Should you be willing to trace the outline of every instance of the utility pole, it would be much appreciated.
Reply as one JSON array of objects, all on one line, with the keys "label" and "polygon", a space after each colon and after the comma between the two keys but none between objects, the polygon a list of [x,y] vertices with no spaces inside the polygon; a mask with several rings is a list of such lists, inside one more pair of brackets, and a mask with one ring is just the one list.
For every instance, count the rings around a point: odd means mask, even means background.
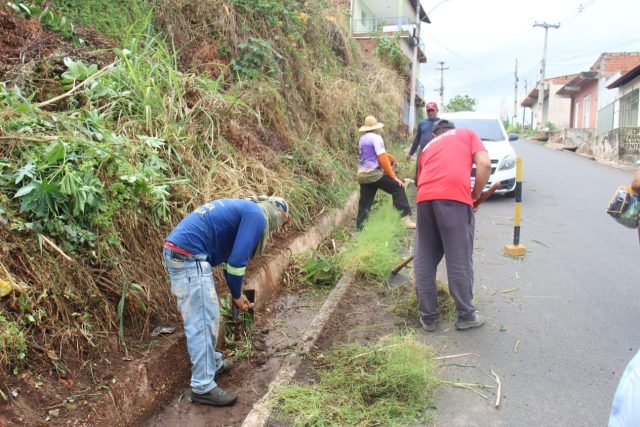
[{"label": "utility pole", "polygon": [[514,102],[513,107],[512,126],[515,126],[517,122],[517,101],[518,83],[519,79],[518,78],[518,61],[516,57],[515,64],[515,68],[514,77],[515,81],[514,94]]},{"label": "utility pole", "polygon": [[444,109],[444,70],[446,70],[450,68],[448,67],[444,67],[445,62],[444,61],[440,61],[440,68],[436,68],[436,70],[441,70],[440,89],[439,87],[440,101],[441,109]]},{"label": "utility pole", "polygon": [[[522,119],[522,125],[524,128],[525,124],[525,114],[526,108],[527,107],[523,106]],[[528,90],[527,85],[527,81],[525,78],[524,89],[524,94],[526,98],[528,92],[526,91]]]},{"label": "utility pole", "polygon": [[354,10],[355,4],[354,6],[355,0],[351,0],[350,3],[350,33],[352,36],[355,30],[355,19]]},{"label": "utility pole", "polygon": [[414,31],[412,41],[414,45],[412,61],[411,76],[409,122],[409,134],[412,135],[414,130],[416,118],[416,104],[415,100],[416,94],[416,80],[418,73],[418,58],[417,60],[420,29],[420,12],[421,4],[419,0],[416,4],[416,17]]},{"label": "utility pole", "polygon": [[550,28],[556,29],[560,27],[560,23],[557,24],[539,23],[536,20],[533,27],[543,27],[545,30],[544,46],[542,62],[541,65],[540,80],[539,85],[540,83],[538,98],[538,104],[536,122],[536,129],[542,124],[544,103],[545,77],[546,56],[547,52],[548,30]]}]

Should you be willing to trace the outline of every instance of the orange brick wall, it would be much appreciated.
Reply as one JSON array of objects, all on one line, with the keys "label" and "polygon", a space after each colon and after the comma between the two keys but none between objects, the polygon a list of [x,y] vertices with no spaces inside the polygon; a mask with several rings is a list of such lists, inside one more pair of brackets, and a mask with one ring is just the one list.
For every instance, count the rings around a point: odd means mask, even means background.
[{"label": "orange brick wall", "polygon": [[619,72],[623,73],[631,69],[640,64],[640,53],[628,53],[606,53],[601,56],[591,68],[592,71],[600,71],[601,64],[603,64],[603,71],[605,75],[610,75]]}]

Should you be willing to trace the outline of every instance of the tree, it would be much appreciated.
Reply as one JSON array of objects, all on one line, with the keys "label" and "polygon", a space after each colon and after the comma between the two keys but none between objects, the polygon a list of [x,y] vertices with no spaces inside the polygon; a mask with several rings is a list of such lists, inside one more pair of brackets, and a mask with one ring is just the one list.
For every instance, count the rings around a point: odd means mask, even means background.
[{"label": "tree", "polygon": [[471,111],[475,111],[477,100],[466,95],[457,95],[449,101],[446,107],[446,112]]}]

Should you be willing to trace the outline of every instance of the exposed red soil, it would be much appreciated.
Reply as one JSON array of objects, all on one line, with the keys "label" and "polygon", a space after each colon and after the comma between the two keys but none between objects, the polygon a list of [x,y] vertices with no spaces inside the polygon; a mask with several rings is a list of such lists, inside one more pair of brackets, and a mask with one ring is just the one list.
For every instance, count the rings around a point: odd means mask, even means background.
[{"label": "exposed red soil", "polygon": [[[174,378],[172,367],[165,371],[152,368],[154,363],[146,364],[145,360],[159,352],[171,367],[181,365],[170,361],[176,357],[186,358],[186,344],[183,337],[152,338],[147,334],[141,342],[138,331],[128,331],[129,356],[118,346],[116,338],[102,342],[101,355],[93,358],[92,364],[83,364],[83,360],[74,351],[65,356],[64,363],[70,372],[61,373],[49,368],[40,368],[33,366],[16,376],[0,378],[0,388],[7,396],[9,401],[0,400],[0,427],[17,425],[38,426],[113,426],[113,408],[136,403],[116,401],[120,395],[126,396],[128,387],[135,387],[135,383],[123,384],[124,379],[140,376],[136,370],[143,364],[150,369],[145,375],[150,383],[167,385],[158,388],[158,402],[174,401],[178,414],[188,401],[188,392],[183,393],[183,403],[177,402],[182,388],[188,386],[190,373],[186,371],[181,374],[183,381],[179,384],[171,384],[167,378]],[[276,353],[295,343],[282,339],[278,332],[271,332],[278,316],[278,300],[262,313],[257,313],[254,324],[255,336],[263,351],[256,351],[251,359],[239,361],[233,374],[221,380],[221,385],[230,387],[239,394],[239,404],[223,410],[222,419],[241,421],[251,409],[252,405],[263,395],[271,380],[279,370],[281,356],[271,357]],[[295,230],[277,234],[267,250],[271,253],[283,252],[294,239],[300,235],[301,231]],[[269,260],[267,255],[250,262],[247,275],[251,275]],[[217,271],[216,286],[220,295],[226,295],[228,291]],[[111,393],[117,387],[125,390],[120,393]],[[230,350],[223,342],[221,351]],[[173,325],[180,331],[182,327],[181,323]]]}]

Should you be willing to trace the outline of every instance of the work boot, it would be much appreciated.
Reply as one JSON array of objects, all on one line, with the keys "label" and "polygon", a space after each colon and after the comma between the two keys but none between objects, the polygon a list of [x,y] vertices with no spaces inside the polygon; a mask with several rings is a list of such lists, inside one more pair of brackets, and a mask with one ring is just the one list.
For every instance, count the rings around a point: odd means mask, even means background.
[{"label": "work boot", "polygon": [[191,392],[191,402],[196,403],[208,405],[218,407],[231,406],[235,403],[237,398],[234,393],[230,391],[226,391],[219,387],[216,387],[206,393],[202,394]]},{"label": "work boot", "polygon": [[410,216],[408,215],[402,218],[403,224],[406,229],[414,229],[416,228],[416,224],[412,221]]},{"label": "work boot", "polygon": [[216,371],[215,376],[216,378],[228,372],[233,368],[234,364],[232,361],[228,360],[224,360],[222,365]]},{"label": "work boot", "polygon": [[435,320],[431,320],[425,321],[420,317],[419,319],[423,329],[428,332],[435,332],[436,330],[436,322]]},{"label": "work boot", "polygon": [[482,326],[485,322],[485,319],[477,312],[475,312],[473,320],[469,320],[457,319],[455,323],[456,330],[465,330]]}]

